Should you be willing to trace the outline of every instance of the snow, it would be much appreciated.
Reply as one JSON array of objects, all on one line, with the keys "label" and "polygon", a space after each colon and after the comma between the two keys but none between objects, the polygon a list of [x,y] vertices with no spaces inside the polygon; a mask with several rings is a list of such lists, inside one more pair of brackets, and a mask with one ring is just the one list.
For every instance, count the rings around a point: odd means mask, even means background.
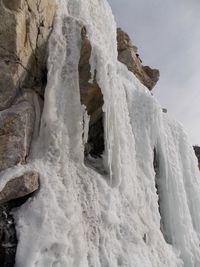
[{"label": "snow", "polygon": [[[163,113],[160,105],[147,89],[129,72],[125,66],[117,61],[116,26],[111,10],[106,0],[59,0],[53,31],[49,41],[48,82],[45,94],[45,105],[43,111],[39,137],[35,137],[32,153],[27,166],[18,166],[4,173],[4,184],[14,173],[21,173],[25,170],[37,170],[40,174],[40,190],[35,196],[14,212],[19,240],[16,258],[16,267],[104,267],[108,266],[153,267],[200,267],[199,235],[200,231],[200,179],[194,154],[185,133],[180,125]],[[89,39],[92,46],[92,53],[90,61],[93,72],[97,70],[97,80],[104,97],[104,119],[105,141],[104,166],[106,173],[100,173],[84,164],[84,144],[87,139],[88,123],[89,119],[80,103],[78,68],[81,42],[81,30],[84,25],[87,30]],[[153,167],[154,149],[156,149],[159,166],[159,170],[156,175]],[[156,182],[158,186],[159,199],[157,193]]]}]

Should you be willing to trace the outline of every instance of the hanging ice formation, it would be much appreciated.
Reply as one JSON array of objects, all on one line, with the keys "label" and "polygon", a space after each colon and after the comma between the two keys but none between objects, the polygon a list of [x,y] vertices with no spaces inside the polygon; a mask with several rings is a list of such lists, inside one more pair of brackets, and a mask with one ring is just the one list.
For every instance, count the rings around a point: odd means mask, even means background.
[{"label": "hanging ice formation", "polygon": [[[57,4],[57,13],[49,43],[48,82],[45,94],[45,105],[42,117],[40,136],[35,143],[30,164],[26,168],[36,169],[40,174],[41,187],[38,194],[15,213],[19,243],[17,248],[16,267],[88,267],[124,266],[137,267],[200,267],[200,211],[200,179],[193,151],[181,126],[163,113],[159,104],[146,88],[129,72],[125,66],[117,61],[116,34],[116,27],[112,13],[106,0],[60,0]],[[90,63],[92,73],[101,88],[104,100],[103,110],[104,114],[104,135],[105,149],[103,158],[104,174],[84,164],[83,127],[83,116],[85,119],[85,140],[87,136],[88,119],[80,102],[78,63],[79,63],[81,43],[81,30],[85,26],[92,48]],[[156,149],[158,168],[156,175],[153,166],[154,149]]]}]

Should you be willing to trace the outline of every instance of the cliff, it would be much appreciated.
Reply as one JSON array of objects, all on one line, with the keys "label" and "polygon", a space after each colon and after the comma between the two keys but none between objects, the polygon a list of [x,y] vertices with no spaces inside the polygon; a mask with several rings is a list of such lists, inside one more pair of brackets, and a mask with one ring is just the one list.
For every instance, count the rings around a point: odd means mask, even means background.
[{"label": "cliff", "polygon": [[159,78],[159,71],[143,65],[135,45],[133,45],[127,33],[116,27],[112,12],[106,0],[59,0],[55,3],[49,0],[32,1],[26,0],[17,0],[7,1],[1,0],[0,6],[0,172],[0,261],[3,267],[15,267],[88,266],[180,267],[184,266],[195,267],[200,265],[199,239],[200,229],[200,216],[198,211],[200,204],[200,180],[193,150],[181,126],[167,115],[150,92]]}]

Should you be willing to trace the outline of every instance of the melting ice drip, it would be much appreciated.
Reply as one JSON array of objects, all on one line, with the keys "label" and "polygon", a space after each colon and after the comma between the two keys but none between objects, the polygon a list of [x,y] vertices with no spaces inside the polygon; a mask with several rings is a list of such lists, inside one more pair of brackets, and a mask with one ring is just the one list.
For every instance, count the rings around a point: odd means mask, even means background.
[{"label": "melting ice drip", "polygon": [[[27,203],[15,214],[19,241],[16,262],[17,267],[60,267],[93,266],[98,267],[113,266],[156,267],[164,266],[173,267],[181,266],[190,267],[200,267],[199,233],[200,229],[200,181],[194,154],[181,127],[162,113],[161,107],[148,91],[121,63],[117,62],[116,27],[110,8],[105,0],[60,0],[52,34],[49,43],[48,82],[45,94],[45,104],[41,126],[41,132],[30,166],[40,172],[41,188],[39,193],[31,202]],[[109,173],[109,177],[105,177],[86,167],[83,162],[84,154],[82,135],[83,129],[83,110],[80,103],[78,76],[78,67],[81,43],[81,28],[86,27],[92,47],[92,53],[90,61],[92,71],[96,70],[96,78],[104,96],[104,117],[105,147],[104,163]],[[158,155],[159,167],[157,179],[163,234],[160,229],[160,218],[153,165],[153,153],[155,146]]]}]

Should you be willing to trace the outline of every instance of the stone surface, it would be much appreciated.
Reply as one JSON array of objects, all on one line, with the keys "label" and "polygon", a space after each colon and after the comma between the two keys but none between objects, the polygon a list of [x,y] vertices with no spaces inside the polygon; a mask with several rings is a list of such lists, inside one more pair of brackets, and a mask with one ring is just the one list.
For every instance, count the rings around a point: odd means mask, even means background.
[{"label": "stone surface", "polygon": [[0,113],[0,171],[7,168],[11,167],[19,163],[26,163],[26,157],[28,156],[32,137],[34,129],[35,117],[35,112],[34,101],[33,99],[35,94],[32,90],[28,90],[19,95],[14,104],[10,108],[5,110]]},{"label": "stone surface", "polygon": [[194,146],[193,149],[194,147],[195,155],[196,155],[198,160],[198,166],[200,171],[200,147],[198,146]]},{"label": "stone surface", "polygon": [[151,91],[156,84],[159,78],[159,71],[156,69],[151,69],[150,67],[142,65],[142,61],[137,53],[137,47],[133,45],[132,44],[130,39],[127,33],[126,33],[119,28],[117,30],[118,54],[118,60],[127,66],[128,69],[135,74],[135,75],[140,81],[143,84]]},{"label": "stone surface", "polygon": [[5,186],[0,193],[0,203],[4,203],[14,199],[20,198],[25,196],[36,191],[39,187],[39,174],[35,172],[29,172],[25,173],[21,176],[15,178],[9,181]]},{"label": "stone surface", "polygon": [[120,28],[117,28],[117,46],[118,52],[120,52],[129,48],[132,48],[135,53],[137,53],[137,49],[138,50],[136,46],[132,45],[131,39],[130,39],[129,35]]},{"label": "stone surface", "polygon": [[0,110],[8,108],[14,100],[19,88],[22,87],[32,87],[36,86],[40,87],[41,94],[43,91],[43,83],[42,85],[43,76],[46,75],[46,45],[52,26],[55,10],[55,4],[53,0],[44,0],[38,1],[26,0],[28,1],[20,0],[4,0],[0,2],[0,66],[1,70],[0,77]]},{"label": "stone surface", "polygon": [[11,10],[17,11],[18,10],[23,8],[24,0],[2,0],[3,3],[5,7]]}]

